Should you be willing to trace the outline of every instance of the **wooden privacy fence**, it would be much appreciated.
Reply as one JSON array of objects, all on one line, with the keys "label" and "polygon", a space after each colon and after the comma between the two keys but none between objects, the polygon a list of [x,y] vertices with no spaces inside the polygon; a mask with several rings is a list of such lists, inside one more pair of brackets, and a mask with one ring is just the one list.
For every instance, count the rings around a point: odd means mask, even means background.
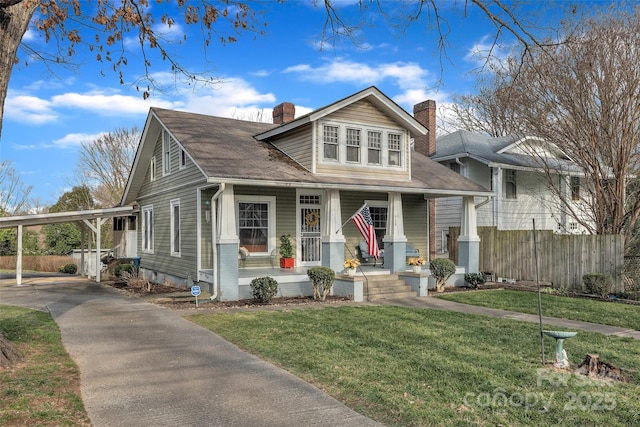
[{"label": "wooden privacy fence", "polygon": [[[557,287],[568,287],[572,289],[584,289],[582,277],[587,273],[604,273],[612,276],[615,292],[624,291],[621,278],[624,265],[624,244],[623,237],[619,235],[565,235],[557,234],[550,230],[538,230],[536,234],[537,244],[539,275],[540,281],[550,282]],[[478,234],[480,238],[480,254],[479,267],[481,272],[492,272],[497,277],[520,280],[536,280],[533,230],[516,230],[498,231],[496,227],[478,227]],[[460,227],[450,227],[449,232],[449,258],[456,263],[458,259],[457,240],[460,233]]]}]

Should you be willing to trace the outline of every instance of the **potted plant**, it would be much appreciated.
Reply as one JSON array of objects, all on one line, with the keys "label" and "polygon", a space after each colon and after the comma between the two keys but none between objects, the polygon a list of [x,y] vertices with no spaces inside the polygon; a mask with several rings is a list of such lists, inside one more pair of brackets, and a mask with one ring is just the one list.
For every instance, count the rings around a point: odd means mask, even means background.
[{"label": "potted plant", "polygon": [[423,265],[427,264],[426,263],[425,259],[421,256],[417,257],[413,257],[408,259],[408,265],[410,265],[411,266],[414,273],[420,273]]},{"label": "potted plant", "polygon": [[280,238],[280,246],[279,250],[281,258],[280,259],[280,268],[294,268],[293,247],[291,243],[289,234],[283,234]]},{"label": "potted plant", "polygon": [[348,275],[351,276],[355,276],[355,272],[357,267],[360,266],[360,262],[358,259],[354,258],[353,259],[349,259],[345,260],[344,264],[344,268],[346,269]]}]

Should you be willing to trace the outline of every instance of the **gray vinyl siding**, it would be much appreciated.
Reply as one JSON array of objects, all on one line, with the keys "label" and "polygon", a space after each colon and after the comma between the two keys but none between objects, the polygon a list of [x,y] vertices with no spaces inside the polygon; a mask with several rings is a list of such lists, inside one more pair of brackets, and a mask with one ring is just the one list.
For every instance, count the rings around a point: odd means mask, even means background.
[{"label": "gray vinyl siding", "polygon": [[[146,253],[140,249],[141,267],[145,269],[164,273],[177,277],[187,279],[187,273],[191,273],[193,278],[197,278],[197,187],[204,184],[206,180],[199,168],[187,157],[186,168],[180,168],[180,146],[173,141],[171,147],[171,172],[163,177],[162,150],[162,133],[160,133],[154,148],[154,155],[156,159],[156,181],[150,182],[150,171],[148,166],[137,200],[140,206],[153,206],[154,226],[154,248],[153,253]],[[180,256],[171,255],[171,200],[180,199],[180,233],[181,241]],[[142,231],[138,235],[138,247],[142,248]],[[140,222],[140,231],[143,223]]]},{"label": "gray vinyl siding", "polygon": [[[410,180],[410,137],[407,131],[368,101],[363,100],[350,105],[338,111],[328,115],[321,120],[315,123],[317,140],[316,149],[316,165],[315,172],[319,174],[344,175],[358,176],[364,178],[398,180]],[[328,121],[347,127],[351,124],[366,129],[386,129],[403,135],[403,145],[401,153],[402,161],[402,167],[382,166],[351,165],[342,163],[322,162],[323,146],[322,142],[323,132],[323,124]],[[366,156],[367,145],[366,135],[362,135],[361,155]]]},{"label": "gray vinyl siding", "polygon": [[305,125],[277,141],[274,141],[274,145],[297,162],[309,170],[312,170],[313,163],[312,158],[313,149],[312,148],[312,130],[311,125]]}]

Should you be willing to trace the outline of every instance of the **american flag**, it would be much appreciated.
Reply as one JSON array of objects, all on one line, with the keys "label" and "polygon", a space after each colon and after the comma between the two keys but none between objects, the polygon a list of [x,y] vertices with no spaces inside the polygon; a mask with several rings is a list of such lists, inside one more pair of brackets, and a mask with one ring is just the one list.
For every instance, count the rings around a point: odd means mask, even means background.
[{"label": "american flag", "polygon": [[361,234],[364,238],[367,244],[369,254],[377,259],[380,254],[379,248],[377,242],[375,231],[369,207],[365,205],[352,217],[355,224]]}]

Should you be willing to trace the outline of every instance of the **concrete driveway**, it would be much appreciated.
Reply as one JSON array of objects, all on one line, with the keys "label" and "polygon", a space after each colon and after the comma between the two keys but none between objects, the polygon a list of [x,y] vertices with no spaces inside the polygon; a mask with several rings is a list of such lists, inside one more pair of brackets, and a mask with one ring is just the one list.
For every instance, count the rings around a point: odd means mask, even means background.
[{"label": "concrete driveway", "polygon": [[170,310],[123,295],[109,287],[86,280],[67,276],[37,278],[26,276],[22,286],[17,287],[10,277],[0,278],[0,304],[16,305],[49,311],[61,329],[64,346],[80,368],[82,398],[94,427],[115,426],[371,426],[379,424],[353,411],[315,387],[277,367],[245,352],[213,333],[185,320]]}]

